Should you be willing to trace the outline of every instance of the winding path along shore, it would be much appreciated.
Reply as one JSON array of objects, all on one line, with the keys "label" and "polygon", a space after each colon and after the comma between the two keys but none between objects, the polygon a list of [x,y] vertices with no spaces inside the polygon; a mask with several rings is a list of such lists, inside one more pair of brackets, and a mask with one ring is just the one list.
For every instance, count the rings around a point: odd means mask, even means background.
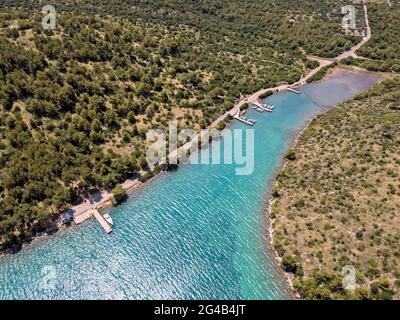
[{"label": "winding path along shore", "polygon": [[[320,65],[296,82],[292,84],[284,84],[260,90],[248,96],[242,98],[229,110],[220,116],[211,123],[209,128],[215,127],[228,116],[235,116],[244,104],[258,102],[261,96],[269,92],[277,92],[286,91],[290,88],[294,88],[306,84],[308,80],[325,67],[338,62],[346,58],[352,57],[357,58],[356,51],[364,45],[371,38],[371,31],[369,23],[367,7],[365,1],[363,1],[363,6],[365,14],[366,33],[361,42],[347,51],[334,58],[325,58],[312,56],[308,56],[309,59],[317,61]],[[112,194],[106,190],[98,192],[91,197],[80,204],[73,206],[64,213],[61,218],[72,218],[80,223],[90,218],[92,216],[87,214],[90,210],[100,210],[112,205]],[[142,184],[139,180],[140,176],[147,172],[142,170],[134,176],[121,184],[125,191],[129,193],[139,188]],[[179,150],[188,150],[192,144],[197,142],[201,136],[201,133],[198,133],[187,143],[178,149],[172,151],[169,155],[170,159],[176,157]],[[83,218],[86,214],[86,219]]]}]

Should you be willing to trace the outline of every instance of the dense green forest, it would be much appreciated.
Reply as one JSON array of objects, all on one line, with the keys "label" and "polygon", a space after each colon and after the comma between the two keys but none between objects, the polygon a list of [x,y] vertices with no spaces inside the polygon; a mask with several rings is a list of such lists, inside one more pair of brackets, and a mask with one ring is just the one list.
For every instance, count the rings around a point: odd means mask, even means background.
[{"label": "dense green forest", "polygon": [[343,34],[340,24],[340,8],[346,1],[293,1],[251,0],[175,1],[90,1],[56,1],[57,27],[51,31],[42,30],[39,1],[4,1],[0,5],[0,154],[0,249],[12,246],[51,226],[61,211],[80,199],[85,192],[94,189],[111,189],[145,166],[145,133],[150,128],[165,128],[171,119],[178,120],[181,127],[206,128],[213,120],[230,108],[240,96],[283,81],[295,82],[313,65],[306,59],[306,53],[331,57],[352,46],[359,38]]},{"label": "dense green forest", "polygon": [[[330,57],[336,56],[351,46],[352,42],[359,41],[359,38],[344,36],[341,26],[342,15],[341,10],[342,6],[349,4],[347,0],[311,0],[307,1],[285,0],[281,1],[267,0],[243,0],[239,2],[235,0],[199,0],[195,1],[183,0],[114,0],[110,1],[100,0],[68,1],[64,0],[54,3],[59,11],[67,10],[74,11],[79,14],[86,13],[110,15],[172,26],[184,25],[194,27],[214,43],[218,43],[227,36],[235,40],[235,46],[252,45],[273,47],[281,51],[288,49],[298,51],[301,47],[309,54]],[[22,6],[30,8],[37,11],[40,7],[37,2],[24,0],[3,0],[3,6]],[[363,15],[358,13],[357,17],[360,33],[363,28]],[[361,5],[354,5],[362,12]]]},{"label": "dense green forest", "polygon": [[[313,121],[301,136],[296,146],[287,153],[287,166],[279,172],[273,194],[274,200],[271,213],[274,231],[274,245],[282,259],[282,264],[285,270],[295,275],[294,286],[304,299],[386,299],[399,298],[400,278],[399,226],[400,194],[400,156],[400,77],[377,85],[367,93],[361,94],[353,100],[323,114]],[[342,268],[347,265],[351,265],[355,267],[358,289],[350,291],[344,290],[342,286]]]}]

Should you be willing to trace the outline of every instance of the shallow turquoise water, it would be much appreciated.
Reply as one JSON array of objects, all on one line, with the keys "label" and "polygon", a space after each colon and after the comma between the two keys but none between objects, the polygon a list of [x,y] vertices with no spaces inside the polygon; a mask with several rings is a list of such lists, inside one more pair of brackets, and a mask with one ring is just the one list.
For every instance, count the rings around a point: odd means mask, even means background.
[{"label": "shallow turquoise water", "polygon": [[[275,112],[269,114],[248,110],[248,117],[258,119],[255,127],[255,172],[249,176],[236,176],[234,165],[184,165],[177,171],[162,175],[131,196],[128,202],[110,211],[115,223],[114,233],[109,236],[93,221],[29,245],[16,255],[0,258],[0,299],[170,299],[286,299],[290,297],[280,274],[276,269],[272,255],[268,252],[266,223],[263,211],[265,195],[284,154],[294,136],[313,116],[329,107],[345,100],[370,87],[378,80],[377,76],[364,73],[342,72],[319,83],[305,86],[301,95],[283,93],[267,98],[268,102],[277,107]],[[246,127],[235,121],[231,129]]]}]

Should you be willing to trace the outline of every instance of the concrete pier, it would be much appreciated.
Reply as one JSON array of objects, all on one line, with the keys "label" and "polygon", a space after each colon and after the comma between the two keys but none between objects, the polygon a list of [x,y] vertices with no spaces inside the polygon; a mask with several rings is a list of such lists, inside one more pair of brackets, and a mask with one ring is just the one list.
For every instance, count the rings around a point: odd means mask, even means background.
[{"label": "concrete pier", "polygon": [[112,232],[112,228],[111,227],[100,213],[96,210],[91,210],[93,215],[96,219],[107,234],[110,234]]},{"label": "concrete pier", "polygon": [[298,94],[301,94],[301,92],[296,90],[292,88],[288,88],[288,91]]},{"label": "concrete pier", "polygon": [[254,122],[248,121],[250,120],[244,119],[244,118],[240,116],[240,111],[234,116],[234,120],[235,119],[249,125],[253,126],[254,124]]},{"label": "concrete pier", "polygon": [[73,218],[74,222],[78,225],[84,222],[92,217],[92,213],[91,210],[89,210],[85,212],[76,216]]},{"label": "concrete pier", "polygon": [[100,213],[95,209],[91,209],[82,214],[78,215],[79,216],[74,217],[74,221],[77,225],[80,224],[89,219],[93,216],[108,235],[109,234],[113,231],[111,227]]}]

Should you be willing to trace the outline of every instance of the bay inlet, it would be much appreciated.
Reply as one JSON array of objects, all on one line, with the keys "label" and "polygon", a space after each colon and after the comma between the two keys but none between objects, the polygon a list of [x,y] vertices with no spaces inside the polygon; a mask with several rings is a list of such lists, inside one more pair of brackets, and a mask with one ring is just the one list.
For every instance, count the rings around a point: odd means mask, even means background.
[{"label": "bay inlet", "polygon": [[[18,254],[0,257],[0,299],[289,299],[290,295],[283,277],[274,260],[274,256],[269,250],[264,212],[265,198],[285,152],[301,129],[316,115],[372,87],[382,77],[373,73],[342,70],[329,76],[325,80],[300,87],[301,95],[285,92],[268,97],[265,102],[276,106],[275,112],[266,114],[249,109],[246,116],[258,120],[254,126],[255,144],[254,152],[255,168],[253,174],[246,176],[235,175],[235,165],[183,165],[179,170],[161,175],[131,195],[126,203],[108,210],[115,223],[114,232],[108,237],[94,220],[26,246]],[[233,121],[231,129],[246,128],[245,124]]]}]

